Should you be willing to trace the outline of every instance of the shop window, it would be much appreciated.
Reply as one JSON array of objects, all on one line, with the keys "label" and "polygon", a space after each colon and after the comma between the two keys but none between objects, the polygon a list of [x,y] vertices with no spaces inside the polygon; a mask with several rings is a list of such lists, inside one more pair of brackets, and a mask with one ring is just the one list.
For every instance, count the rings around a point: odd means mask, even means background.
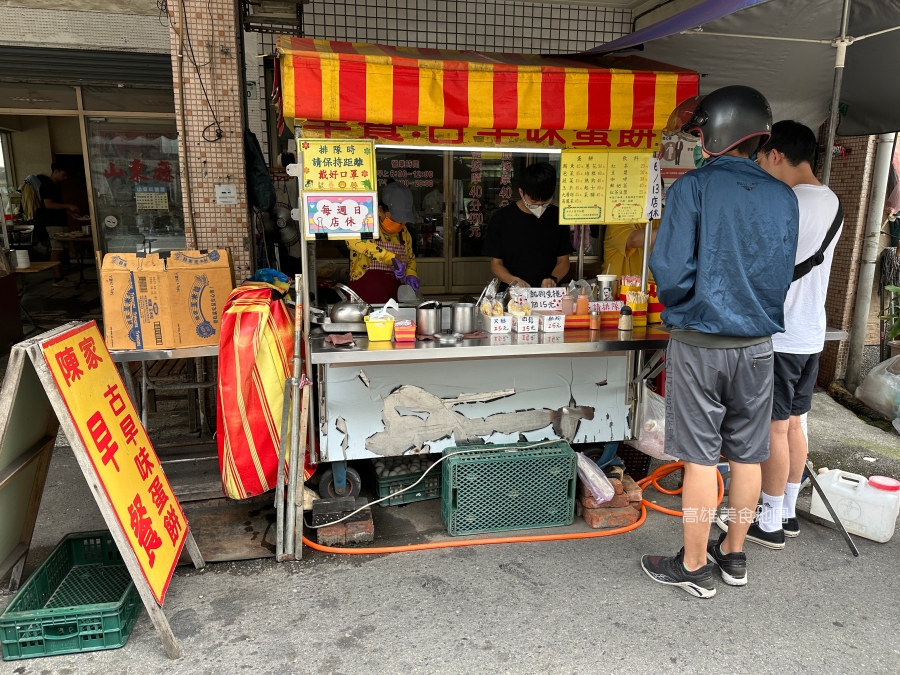
[{"label": "shop window", "polygon": [[11,190],[15,189],[14,183],[15,179],[12,173],[12,167],[10,147],[10,138],[8,133],[0,131],[0,218],[10,219],[12,210],[9,198]]},{"label": "shop window", "polygon": [[442,151],[424,151],[410,152],[400,148],[396,150],[379,147],[376,154],[376,163],[378,186],[379,192],[388,182],[395,181],[406,185],[412,191],[415,220],[408,228],[413,238],[415,254],[417,258],[440,258],[444,257],[445,233],[444,164]]},{"label": "shop window", "polygon": [[103,118],[88,118],[88,141],[92,188],[101,244],[106,252],[132,252],[146,250],[184,250],[186,241],[183,218],[177,135],[174,120],[154,120]]},{"label": "shop window", "polygon": [[453,249],[455,257],[481,257],[484,241],[491,218],[496,211],[519,199],[518,178],[525,166],[538,162],[548,162],[558,169],[559,154],[542,153],[486,152],[454,152],[453,159]]}]

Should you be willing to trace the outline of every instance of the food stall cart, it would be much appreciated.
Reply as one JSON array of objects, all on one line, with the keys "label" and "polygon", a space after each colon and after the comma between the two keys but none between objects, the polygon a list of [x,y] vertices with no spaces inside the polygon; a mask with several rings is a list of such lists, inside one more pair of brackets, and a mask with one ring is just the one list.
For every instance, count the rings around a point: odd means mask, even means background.
[{"label": "food stall cart", "polygon": [[[635,57],[591,59],[402,48],[282,37],[279,42],[280,79],[276,86],[285,122],[294,126],[301,155],[304,139],[374,139],[376,152],[395,147],[504,152],[559,153],[564,150],[639,154],[649,159],[659,146],[662,128],[675,104],[697,93],[699,75]],[[337,496],[357,493],[359,480],[346,466],[350,460],[416,453],[437,453],[450,446],[476,441],[492,443],[548,438],[603,444],[631,438],[637,375],[648,375],[643,365],[644,350],[655,350],[650,367],[659,362],[669,336],[658,328],[637,328],[632,332],[576,330],[562,333],[507,333],[452,344],[373,342],[359,336],[352,347],[335,347],[310,333],[309,303],[304,304],[305,375],[315,383],[314,404],[309,407],[309,447],[324,470],[322,478]],[[498,195],[514,199],[508,174],[499,182],[510,187]],[[477,219],[479,209],[467,201],[467,211]],[[304,246],[304,269],[313,269]]]}]

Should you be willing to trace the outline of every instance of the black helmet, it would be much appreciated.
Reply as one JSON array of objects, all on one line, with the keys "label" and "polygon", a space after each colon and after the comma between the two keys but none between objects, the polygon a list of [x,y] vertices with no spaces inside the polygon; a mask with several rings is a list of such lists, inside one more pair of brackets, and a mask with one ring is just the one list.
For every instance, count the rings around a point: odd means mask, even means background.
[{"label": "black helmet", "polygon": [[756,136],[762,137],[760,143],[765,143],[771,133],[772,115],[770,105],[761,93],[748,86],[734,85],[718,89],[703,97],[693,97],[677,107],[670,117],[667,130],[699,137],[703,150],[713,156],[719,156],[732,149],[743,141]]}]

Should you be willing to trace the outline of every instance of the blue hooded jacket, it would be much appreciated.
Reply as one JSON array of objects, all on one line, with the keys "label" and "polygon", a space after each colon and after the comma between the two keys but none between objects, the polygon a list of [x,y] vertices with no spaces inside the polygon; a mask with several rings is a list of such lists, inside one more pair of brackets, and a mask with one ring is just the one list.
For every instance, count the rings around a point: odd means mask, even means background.
[{"label": "blue hooded jacket", "polygon": [[784,331],[784,303],[793,275],[799,227],[798,203],[792,188],[771,176],[749,159],[723,155],[702,167],[684,174],[667,189],[665,210],[649,264],[657,285],[659,300],[667,307],[661,317],[667,326],[677,329],[690,329],[716,335],[744,337],[766,337]]}]

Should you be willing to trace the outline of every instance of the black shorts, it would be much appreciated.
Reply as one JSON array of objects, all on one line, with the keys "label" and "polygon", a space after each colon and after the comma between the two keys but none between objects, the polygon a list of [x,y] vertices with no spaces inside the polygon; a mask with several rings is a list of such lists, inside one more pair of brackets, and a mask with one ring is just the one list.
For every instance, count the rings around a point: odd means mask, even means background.
[{"label": "black shorts", "polygon": [[774,392],[772,414],[772,421],[782,421],[787,420],[792,416],[799,416],[810,412],[812,396],[817,379],[819,359],[820,354],[793,354],[776,352],[774,363]]}]

